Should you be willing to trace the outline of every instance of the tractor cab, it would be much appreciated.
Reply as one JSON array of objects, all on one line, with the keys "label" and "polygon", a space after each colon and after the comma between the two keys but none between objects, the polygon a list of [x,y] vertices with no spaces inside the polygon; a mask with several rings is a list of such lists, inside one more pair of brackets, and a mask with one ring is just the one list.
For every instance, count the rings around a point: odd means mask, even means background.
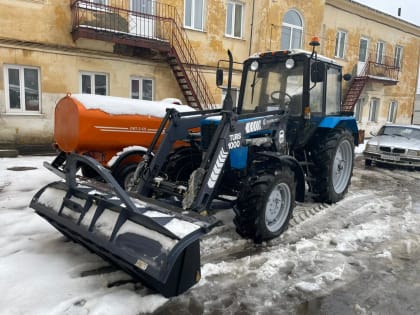
[{"label": "tractor cab", "polygon": [[[341,86],[343,77],[341,66],[331,59],[316,55],[315,48],[313,52],[301,50],[288,50],[255,54],[245,61],[243,67],[242,81],[236,111],[240,114],[259,112],[267,112],[277,110],[283,110],[288,116],[289,144],[296,148],[305,144],[324,118],[330,116],[339,116],[341,112]],[[345,75],[343,79],[349,79],[349,75]]]}]

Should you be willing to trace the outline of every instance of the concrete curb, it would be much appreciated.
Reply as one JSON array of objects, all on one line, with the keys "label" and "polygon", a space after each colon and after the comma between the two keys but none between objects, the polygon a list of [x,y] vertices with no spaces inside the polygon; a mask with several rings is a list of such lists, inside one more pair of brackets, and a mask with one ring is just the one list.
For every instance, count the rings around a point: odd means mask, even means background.
[{"label": "concrete curb", "polygon": [[18,150],[14,149],[0,149],[0,158],[13,158],[18,156],[19,154]]}]

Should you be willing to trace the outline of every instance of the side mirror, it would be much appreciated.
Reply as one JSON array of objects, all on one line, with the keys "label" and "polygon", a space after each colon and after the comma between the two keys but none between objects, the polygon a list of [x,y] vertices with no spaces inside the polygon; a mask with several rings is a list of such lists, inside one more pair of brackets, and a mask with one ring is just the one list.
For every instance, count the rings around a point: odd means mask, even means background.
[{"label": "side mirror", "polygon": [[343,80],[346,81],[350,81],[352,77],[352,75],[348,73],[343,75]]},{"label": "side mirror", "polygon": [[218,68],[216,71],[216,85],[219,86],[223,85],[223,78],[224,76],[223,69]]},{"label": "side mirror", "polygon": [[318,62],[314,62],[311,66],[311,81],[314,83],[323,82],[325,79],[325,74],[326,68],[324,63],[322,62],[316,61]]}]

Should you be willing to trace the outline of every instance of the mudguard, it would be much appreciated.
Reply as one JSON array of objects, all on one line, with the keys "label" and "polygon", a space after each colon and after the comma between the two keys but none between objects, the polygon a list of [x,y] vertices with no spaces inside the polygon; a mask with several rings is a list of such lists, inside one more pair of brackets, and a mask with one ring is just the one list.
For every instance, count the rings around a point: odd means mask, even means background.
[{"label": "mudguard", "polygon": [[[91,158],[71,153],[67,157],[64,173],[65,180],[52,183],[42,188],[33,198],[30,205],[37,213],[44,218],[63,234],[104,258],[115,264],[149,287],[159,292],[167,298],[184,292],[200,280],[200,253],[199,238],[218,223],[211,217],[201,217],[194,213],[178,212],[163,206],[156,201],[130,194],[121,188],[107,169]],[[75,174],[82,164],[86,164],[102,177],[102,182],[81,178]]]}]

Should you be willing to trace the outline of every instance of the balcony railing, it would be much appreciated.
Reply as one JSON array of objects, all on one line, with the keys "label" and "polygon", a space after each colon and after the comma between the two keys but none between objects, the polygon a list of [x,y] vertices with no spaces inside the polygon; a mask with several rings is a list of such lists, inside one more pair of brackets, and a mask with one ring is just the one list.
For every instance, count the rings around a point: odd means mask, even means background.
[{"label": "balcony railing", "polygon": [[72,0],[71,4],[72,14],[72,33],[74,37],[96,37],[93,39],[103,39],[107,36],[115,42],[122,43],[126,43],[130,40],[134,41],[139,40],[143,41],[149,39],[155,41],[154,45],[158,47],[160,40],[163,47],[170,42],[172,34],[172,25],[175,14],[175,8],[171,6],[151,1],[141,0],[140,4],[144,2],[144,5],[140,5],[140,11],[134,11],[125,6],[131,1],[120,1],[121,5],[115,6],[110,6],[83,0]]},{"label": "balcony railing", "polygon": [[396,59],[392,57],[387,56],[383,56],[380,61],[376,59],[376,54],[371,54],[368,60],[365,64],[363,69],[359,75],[360,76],[365,76],[372,80],[382,81],[385,85],[388,81],[388,84],[397,84],[398,80],[400,69],[399,65],[397,65]]}]

